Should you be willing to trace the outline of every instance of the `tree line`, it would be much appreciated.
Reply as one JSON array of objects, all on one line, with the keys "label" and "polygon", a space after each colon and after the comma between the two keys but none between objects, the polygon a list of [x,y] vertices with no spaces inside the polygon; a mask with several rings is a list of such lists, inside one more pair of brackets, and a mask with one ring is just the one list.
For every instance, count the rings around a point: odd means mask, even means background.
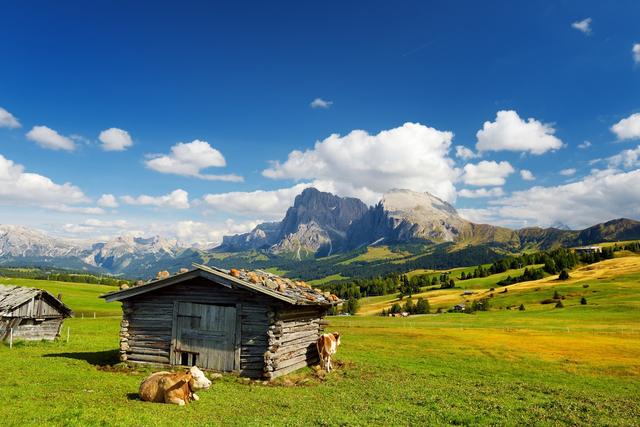
[{"label": "tree line", "polygon": [[79,283],[98,284],[112,286],[118,286],[122,284],[132,285],[135,281],[109,276],[99,276],[91,274],[83,273],[64,272],[55,270],[50,271],[33,268],[0,268],[0,276],[15,278],[22,278],[40,280],[46,280]]}]

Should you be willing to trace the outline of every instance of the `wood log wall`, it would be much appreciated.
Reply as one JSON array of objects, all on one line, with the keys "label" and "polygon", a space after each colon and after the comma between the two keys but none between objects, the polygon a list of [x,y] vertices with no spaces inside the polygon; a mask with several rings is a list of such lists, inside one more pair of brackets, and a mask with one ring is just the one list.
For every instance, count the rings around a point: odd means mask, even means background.
[{"label": "wood log wall", "polygon": [[273,379],[301,368],[318,362],[318,355],[316,345],[317,338],[324,328],[322,317],[325,312],[317,307],[294,307],[282,308],[274,313],[269,317],[268,344],[267,350],[264,354],[264,378]]}]

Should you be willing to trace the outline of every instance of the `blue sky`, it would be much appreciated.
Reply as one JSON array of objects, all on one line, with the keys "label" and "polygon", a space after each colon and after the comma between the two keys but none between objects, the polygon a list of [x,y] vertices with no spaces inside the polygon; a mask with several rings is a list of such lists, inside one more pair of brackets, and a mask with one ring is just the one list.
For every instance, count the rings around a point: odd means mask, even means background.
[{"label": "blue sky", "polygon": [[[215,242],[228,233],[246,231],[259,221],[277,219],[306,184],[375,203],[384,191],[397,186],[432,192],[450,201],[469,219],[511,226],[566,224],[576,228],[620,216],[640,219],[640,28],[640,5],[637,1],[599,2],[468,2],[383,2],[302,4],[264,2],[212,5],[207,2],[155,3],[85,2],[14,2],[3,6],[0,23],[3,48],[0,89],[0,223],[21,224],[77,238],[100,238],[127,232],[171,235],[186,241]],[[170,154],[179,142],[182,154]]]}]

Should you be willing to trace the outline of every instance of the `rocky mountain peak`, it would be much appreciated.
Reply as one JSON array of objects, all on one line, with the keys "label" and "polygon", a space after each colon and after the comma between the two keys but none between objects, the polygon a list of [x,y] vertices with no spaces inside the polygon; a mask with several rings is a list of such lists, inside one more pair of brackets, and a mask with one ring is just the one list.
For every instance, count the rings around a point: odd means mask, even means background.
[{"label": "rocky mountain peak", "polygon": [[314,188],[307,188],[299,195],[295,199],[293,206],[289,208],[281,224],[280,237],[284,237],[289,234],[295,233],[301,224],[307,224],[314,222],[321,228],[340,234],[344,235],[347,229],[352,222],[359,218],[367,212],[368,208],[363,202],[355,198],[343,198],[327,192],[322,192]]},{"label": "rocky mountain peak", "polygon": [[443,216],[458,215],[456,209],[449,203],[427,192],[419,192],[403,189],[393,189],[383,195],[380,203],[386,211],[392,214],[395,212],[413,213],[420,216],[430,216],[434,215]]}]

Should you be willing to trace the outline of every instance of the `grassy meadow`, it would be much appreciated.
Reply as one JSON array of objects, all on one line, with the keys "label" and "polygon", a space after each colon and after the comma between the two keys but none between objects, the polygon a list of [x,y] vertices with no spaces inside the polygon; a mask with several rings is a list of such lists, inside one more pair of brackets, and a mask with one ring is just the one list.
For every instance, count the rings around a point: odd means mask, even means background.
[{"label": "grassy meadow", "polygon": [[[40,287],[59,294],[78,313],[97,313],[97,319],[75,317],[64,322],[72,330],[68,344],[64,339],[51,343],[17,343],[12,350],[0,344],[0,391],[5,403],[0,408],[3,425],[133,426],[152,425],[406,425],[638,425],[640,413],[640,257],[622,257],[574,270],[569,281],[559,282],[552,277],[510,286],[506,294],[493,293],[492,310],[471,315],[446,313],[398,318],[374,316],[332,317],[329,328],[343,333],[336,371],[324,376],[308,368],[268,385],[228,375],[216,381],[210,390],[200,393],[201,400],[183,408],[138,401],[136,388],[150,369],[116,367],[120,313],[119,304],[107,304],[96,297],[109,287],[2,278],[0,282]],[[538,303],[556,290],[565,296],[563,309]],[[434,306],[450,304],[447,295],[434,290],[426,295]],[[363,313],[380,302],[388,296],[364,300]],[[506,306],[525,305],[526,311],[506,310]],[[490,283],[473,287],[480,294],[487,291]],[[460,300],[461,289],[455,289],[454,301]],[[578,302],[585,295],[587,306]]]}]

